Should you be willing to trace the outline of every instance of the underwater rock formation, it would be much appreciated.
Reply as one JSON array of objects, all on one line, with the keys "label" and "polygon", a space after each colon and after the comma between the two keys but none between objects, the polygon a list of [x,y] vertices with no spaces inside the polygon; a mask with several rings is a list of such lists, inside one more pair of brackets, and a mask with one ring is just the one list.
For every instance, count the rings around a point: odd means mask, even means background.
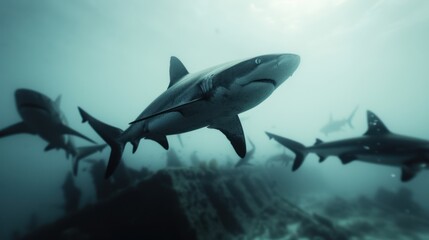
[{"label": "underwater rock formation", "polygon": [[396,192],[391,191],[381,188],[376,193],[374,197],[370,198],[365,196],[349,199],[338,197],[331,198],[327,200],[325,199],[313,203],[313,207],[306,207],[306,209],[310,209],[316,213],[325,216],[329,216],[331,220],[343,228],[348,230],[353,239],[399,239],[408,240],[429,239],[429,216],[422,207],[415,202],[410,191],[405,188],[401,188]]},{"label": "underwater rock formation", "polygon": [[66,214],[72,213],[72,212],[76,211],[79,207],[80,200],[81,196],[81,192],[79,188],[76,185],[74,181],[72,173],[67,173],[66,177],[62,186],[63,193],[65,201],[63,208]]},{"label": "underwater rock formation", "polygon": [[42,227],[22,239],[184,239],[188,240],[197,239],[277,239],[281,238],[290,239],[348,239],[349,234],[330,220],[321,216],[308,214],[281,196],[273,186],[268,176],[263,169],[206,171],[197,169],[165,169],[142,181],[92,205],[88,206],[49,225]]}]

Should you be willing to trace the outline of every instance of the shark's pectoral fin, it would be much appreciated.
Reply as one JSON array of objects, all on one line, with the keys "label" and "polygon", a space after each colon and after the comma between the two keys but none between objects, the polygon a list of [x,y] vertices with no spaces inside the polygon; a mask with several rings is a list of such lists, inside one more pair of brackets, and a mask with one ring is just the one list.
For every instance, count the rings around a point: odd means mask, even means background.
[{"label": "shark's pectoral fin", "polygon": [[401,181],[404,182],[410,181],[412,179],[416,176],[419,171],[420,170],[416,168],[411,165],[405,164],[401,166]]},{"label": "shark's pectoral fin", "polygon": [[35,134],[35,132],[30,129],[24,122],[20,122],[10,126],[1,130],[0,131],[0,137],[10,136],[11,135],[24,133]]},{"label": "shark's pectoral fin", "polygon": [[201,96],[201,97],[195,99],[182,104],[165,109],[149,115],[140,117],[137,119],[129,123],[130,124],[134,124],[141,121],[161,115],[166,113],[173,112],[178,112],[185,116],[186,115],[186,111],[190,105],[203,100],[207,98],[205,96]]},{"label": "shark's pectoral fin", "polygon": [[419,156],[417,157],[413,158],[408,161],[405,162],[401,167],[401,181],[405,182],[409,181],[415,177],[420,171],[421,170],[426,167],[426,165],[421,163],[424,162],[425,162],[426,159]]},{"label": "shark's pectoral fin", "polygon": [[[48,151],[49,151],[56,148],[55,147],[54,145],[50,143],[50,144],[47,145],[44,150],[45,152]],[[67,152],[66,157],[69,157],[67,155],[69,154]]]},{"label": "shark's pectoral fin", "polygon": [[347,164],[357,159],[356,158],[356,157],[352,155],[346,154],[342,155],[339,156],[339,157],[341,161],[343,164]]},{"label": "shark's pectoral fin", "polygon": [[326,158],[326,156],[318,155],[319,159],[319,162],[322,163]]},{"label": "shark's pectoral fin", "polygon": [[131,140],[132,147],[133,145],[132,153],[134,154],[137,150],[139,145],[140,139],[136,139],[132,141]]},{"label": "shark's pectoral fin", "polygon": [[211,128],[216,129],[222,132],[228,139],[231,143],[237,154],[242,158],[246,155],[246,144],[244,134],[241,123],[238,116],[236,115],[231,117],[227,117],[215,120],[210,126],[207,127]]},{"label": "shark's pectoral fin", "polygon": [[169,148],[169,144],[167,139],[165,135],[153,135],[151,134],[150,136],[146,137],[146,138],[154,141],[158,143],[166,150],[170,149]]},{"label": "shark's pectoral fin", "polygon": [[61,124],[62,125],[59,125],[58,129],[61,133],[62,134],[68,134],[77,136],[86,140],[90,142],[95,143],[93,140],[80,133],[73,129],[65,125]]}]

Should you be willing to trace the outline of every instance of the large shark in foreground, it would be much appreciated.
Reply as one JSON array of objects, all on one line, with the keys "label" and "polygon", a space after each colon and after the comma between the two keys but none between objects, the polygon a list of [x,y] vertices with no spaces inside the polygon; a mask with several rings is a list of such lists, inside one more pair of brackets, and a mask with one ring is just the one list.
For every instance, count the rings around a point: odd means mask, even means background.
[{"label": "large shark in foreground", "polygon": [[318,155],[321,163],[327,156],[338,156],[344,165],[352,161],[357,160],[366,162],[391,166],[397,166],[401,168],[401,180],[405,182],[411,180],[420,170],[429,168],[429,141],[419,139],[400,135],[390,132],[379,118],[369,110],[367,114],[368,130],[364,135],[360,137],[324,143],[317,138],[315,145],[307,147],[295,141],[267,132],[268,138],[273,138],[281,144],[293,151],[296,155],[292,170],[295,171],[301,166],[307,154],[314,153]]},{"label": "large shark in foreground", "polygon": [[24,133],[38,135],[48,143],[44,150],[47,151],[54,149],[63,149],[66,153],[67,158],[70,154],[73,158],[73,171],[77,175],[78,163],[79,160],[98,151],[100,151],[107,145],[97,145],[85,147],[76,147],[70,135],[74,135],[94,143],[92,140],[68,126],[65,117],[59,107],[61,98],[59,97],[54,101],[39,92],[27,89],[19,89],[15,91],[15,97],[17,109],[23,121],[0,130],[0,138],[11,135]]},{"label": "large shark in foreground", "polygon": [[149,105],[125,131],[108,125],[96,119],[80,108],[79,109],[84,123],[87,121],[98,134],[112,148],[105,177],[109,177],[117,166],[121,158],[125,144],[129,141],[133,146],[133,152],[135,152],[142,138],[154,140],[168,150],[168,144],[166,135],[178,134],[206,127],[220,130],[229,140],[239,156],[244,158],[246,151],[245,138],[238,114],[254,107],[264,100],[280,85],[295,72],[300,62],[300,56],[293,54],[274,54],[255,57],[249,59],[231,62],[213,67],[191,74],[177,57],[172,57],[170,61],[170,83],[167,90],[165,91]]}]

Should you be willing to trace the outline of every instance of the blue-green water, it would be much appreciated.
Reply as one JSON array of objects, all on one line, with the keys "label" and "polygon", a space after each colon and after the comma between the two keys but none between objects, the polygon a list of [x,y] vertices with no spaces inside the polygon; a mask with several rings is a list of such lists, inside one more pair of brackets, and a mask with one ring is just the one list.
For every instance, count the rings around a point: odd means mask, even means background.
[{"label": "blue-green water", "polygon": [[[62,94],[61,106],[72,127],[101,143],[103,142],[87,124],[81,124],[77,106],[83,106],[87,111],[114,126],[125,128],[154,99],[167,88],[169,80],[169,58],[174,55],[180,58],[191,72],[232,60],[270,53],[295,53],[301,55],[301,64],[296,72],[265,101],[242,115],[244,132],[256,145],[255,164],[265,164],[266,158],[284,151],[273,141],[269,141],[263,132],[269,130],[310,145],[316,137],[327,141],[361,135],[366,131],[365,111],[369,109],[377,113],[392,132],[429,139],[428,82],[429,3],[423,0],[411,1],[298,0],[246,1],[112,1],[56,1],[52,0],[32,1],[12,1],[2,0],[0,5],[0,129],[21,120],[14,103],[14,91],[18,88],[28,88],[39,91],[53,99]],[[23,232],[32,214],[37,214],[40,223],[51,222],[64,214],[59,207],[63,202],[61,186],[71,164],[61,151],[43,152],[46,143],[37,137],[29,135],[18,135],[0,139],[0,238],[6,238],[17,229]],[[350,197],[373,193],[380,187],[395,189],[405,186],[410,189],[418,202],[429,209],[429,173],[423,172],[409,183],[400,183],[399,169],[355,162],[344,167],[334,156],[320,165],[312,155],[303,165],[302,172],[310,171],[318,175],[305,181],[297,180],[296,188],[305,191],[321,191],[326,194]],[[220,162],[237,161],[238,157],[223,135],[210,128],[183,134],[183,149],[175,136],[169,138],[170,144],[186,160],[195,150],[202,159],[216,158]],[[165,167],[166,151],[151,141],[142,141],[136,154],[131,154],[131,147],[127,146],[124,157],[126,165],[137,169],[143,166],[156,170]],[[336,118],[346,117],[358,104],[359,108],[353,121],[354,127],[325,137],[319,130],[328,121],[330,113]],[[76,180],[83,192],[81,206],[94,201],[94,193],[88,174],[82,173]],[[106,158],[109,151],[104,150],[96,158]],[[296,172],[297,178],[302,178],[303,173]],[[84,141],[77,140],[77,145],[84,145]]]}]

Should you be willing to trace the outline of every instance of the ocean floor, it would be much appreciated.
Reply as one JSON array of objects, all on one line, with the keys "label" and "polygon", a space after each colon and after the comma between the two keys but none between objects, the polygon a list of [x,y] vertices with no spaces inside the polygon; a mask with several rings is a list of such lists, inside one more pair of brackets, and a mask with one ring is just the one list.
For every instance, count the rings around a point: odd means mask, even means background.
[{"label": "ocean floor", "polygon": [[393,193],[382,188],[372,197],[359,197],[351,199],[329,196],[316,196],[304,195],[290,198],[278,189],[278,185],[265,168],[246,168],[239,169],[168,168],[157,172],[129,187],[118,191],[94,204],[89,205],[50,224],[41,227],[18,239],[188,239],[286,239],[290,240],[307,239],[311,240],[382,239],[429,239],[429,218],[425,210],[413,201],[411,193],[405,188]]}]

